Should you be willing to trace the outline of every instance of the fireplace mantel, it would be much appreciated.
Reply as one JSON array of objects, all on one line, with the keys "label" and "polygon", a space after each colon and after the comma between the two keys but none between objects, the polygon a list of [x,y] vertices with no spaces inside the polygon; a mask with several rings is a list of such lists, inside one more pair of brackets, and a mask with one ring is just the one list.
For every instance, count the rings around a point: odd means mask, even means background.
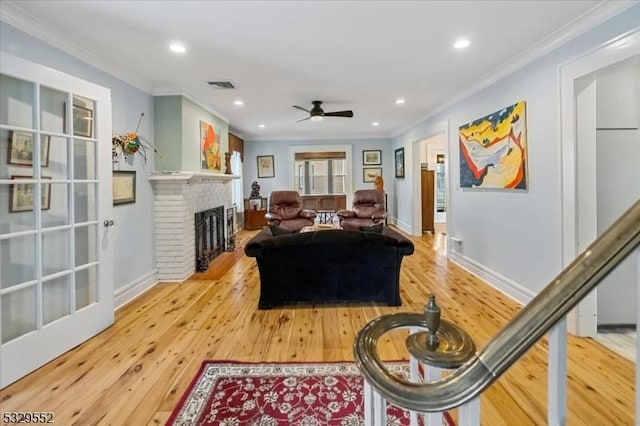
[{"label": "fireplace mantel", "polygon": [[227,181],[240,178],[240,175],[233,175],[200,171],[175,171],[173,172],[155,172],[151,173],[149,180],[153,182],[156,181],[186,181],[194,179],[203,180],[220,180]]}]

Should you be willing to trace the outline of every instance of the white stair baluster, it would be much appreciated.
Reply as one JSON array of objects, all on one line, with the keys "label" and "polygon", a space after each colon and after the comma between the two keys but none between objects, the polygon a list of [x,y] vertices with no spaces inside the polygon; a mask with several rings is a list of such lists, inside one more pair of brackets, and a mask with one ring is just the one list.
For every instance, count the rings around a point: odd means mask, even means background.
[{"label": "white stair baluster", "polygon": [[567,331],[567,322],[565,317],[552,328],[549,333],[548,356],[548,426],[564,426],[566,422],[566,411],[567,361],[566,349]]}]

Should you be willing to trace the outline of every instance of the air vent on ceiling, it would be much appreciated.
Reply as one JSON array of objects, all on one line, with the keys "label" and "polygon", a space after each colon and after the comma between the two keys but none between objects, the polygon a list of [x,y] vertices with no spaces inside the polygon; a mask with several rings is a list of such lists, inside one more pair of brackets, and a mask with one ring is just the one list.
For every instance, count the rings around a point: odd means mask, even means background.
[{"label": "air vent on ceiling", "polygon": [[233,89],[235,88],[234,84],[231,81],[227,80],[225,81],[209,81],[208,83],[212,88],[219,89]]}]

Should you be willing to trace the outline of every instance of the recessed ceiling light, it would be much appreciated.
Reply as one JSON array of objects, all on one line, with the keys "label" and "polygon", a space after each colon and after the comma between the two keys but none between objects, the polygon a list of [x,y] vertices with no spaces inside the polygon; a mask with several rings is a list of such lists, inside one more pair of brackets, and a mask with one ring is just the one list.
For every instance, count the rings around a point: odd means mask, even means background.
[{"label": "recessed ceiling light", "polygon": [[186,50],[185,46],[180,43],[171,43],[169,47],[170,50],[177,53],[185,53],[186,51]]},{"label": "recessed ceiling light", "polygon": [[260,128],[264,128],[267,126],[264,124],[259,124],[258,128],[259,127]]},{"label": "recessed ceiling light", "polygon": [[396,106],[397,105],[401,105],[406,103],[405,99],[401,98],[397,99],[395,101]]},{"label": "recessed ceiling light", "polygon": [[374,126],[379,126],[380,123],[378,122],[374,122],[373,121],[372,126],[376,127]]},{"label": "recessed ceiling light", "polygon": [[460,39],[453,44],[454,48],[458,49],[462,49],[467,47],[470,46],[470,40],[466,39]]},{"label": "recessed ceiling light", "polygon": [[235,100],[234,103],[234,105],[239,106],[245,105],[244,104],[244,102],[243,101],[238,99],[239,100]]}]

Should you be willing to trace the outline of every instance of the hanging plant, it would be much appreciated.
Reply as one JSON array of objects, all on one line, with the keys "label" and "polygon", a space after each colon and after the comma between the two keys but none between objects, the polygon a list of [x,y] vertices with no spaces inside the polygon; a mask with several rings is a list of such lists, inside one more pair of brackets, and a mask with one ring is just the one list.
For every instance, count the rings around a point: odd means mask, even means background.
[{"label": "hanging plant", "polygon": [[135,132],[123,134],[114,134],[112,138],[112,160],[114,163],[119,161],[120,156],[124,154],[125,160],[129,154],[130,155],[138,153],[147,161],[147,150],[150,150],[157,154],[162,158],[162,156],[152,143],[138,134],[139,127],[144,116],[144,112],[142,112],[139,119]]}]

